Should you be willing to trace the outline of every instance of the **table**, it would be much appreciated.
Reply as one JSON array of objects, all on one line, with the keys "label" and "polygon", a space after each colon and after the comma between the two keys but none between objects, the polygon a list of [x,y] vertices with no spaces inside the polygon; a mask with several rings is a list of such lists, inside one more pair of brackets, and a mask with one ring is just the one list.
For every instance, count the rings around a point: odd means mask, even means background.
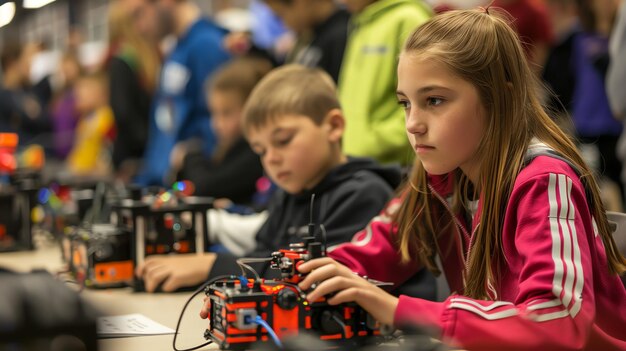
[{"label": "table", "polygon": [[[140,313],[170,328],[175,329],[181,310],[191,293],[150,294],[146,293],[134,293],[130,287],[120,289],[82,290],[81,295],[106,315],[119,315],[135,313]],[[0,253],[0,267],[22,272],[27,272],[33,269],[43,268],[53,273],[63,269],[60,250],[57,246],[49,244],[38,244],[38,250],[12,253]],[[98,344],[101,351],[139,351],[143,350],[156,351],[173,351],[172,343],[173,335],[165,335],[100,339]],[[201,294],[192,301],[188,307],[181,325],[177,343],[179,349],[189,348],[206,342],[203,336],[208,322],[199,318],[198,314],[202,304],[203,295]],[[199,350],[213,350],[218,349],[217,345],[207,345]]]},{"label": "table", "polygon": [[[118,315],[136,313],[140,313],[157,322],[174,329],[182,308],[184,304],[192,294],[188,292],[184,293],[162,294],[134,293],[130,287],[119,289],[85,290],[81,292],[84,298],[97,308],[105,315]],[[53,273],[63,269],[60,249],[55,245],[48,243],[39,245],[38,250],[7,253],[0,253],[0,266],[9,269],[21,272],[27,272],[33,269],[43,268]],[[124,351],[145,350],[156,351],[173,350],[172,343],[173,335],[166,335],[99,339],[99,347],[101,351]],[[187,348],[202,344],[206,341],[203,336],[208,322],[201,319],[198,315],[202,302],[203,295],[199,294],[190,304],[181,325],[177,343],[179,349]],[[216,349],[216,345],[208,345],[200,350]]]}]

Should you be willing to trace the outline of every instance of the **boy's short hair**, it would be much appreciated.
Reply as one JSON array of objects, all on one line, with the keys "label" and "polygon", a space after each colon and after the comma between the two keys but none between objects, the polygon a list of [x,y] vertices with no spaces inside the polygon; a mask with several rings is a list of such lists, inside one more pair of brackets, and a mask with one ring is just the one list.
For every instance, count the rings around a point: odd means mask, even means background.
[{"label": "boy's short hair", "polygon": [[341,108],[333,79],[325,72],[316,68],[311,68],[295,64],[291,64],[277,68],[264,77],[254,89],[245,105],[243,116],[243,128],[246,132],[252,128],[257,129],[280,117],[288,115],[298,115],[305,116],[313,120],[316,125],[320,125],[329,111]]},{"label": "boy's short hair", "polygon": [[242,104],[247,100],[256,84],[260,81],[262,77],[270,71],[272,67],[271,62],[265,59],[253,57],[242,57],[233,60],[220,67],[213,75],[206,80],[204,88],[207,95],[213,91],[228,92],[234,92],[240,95],[242,99]]}]

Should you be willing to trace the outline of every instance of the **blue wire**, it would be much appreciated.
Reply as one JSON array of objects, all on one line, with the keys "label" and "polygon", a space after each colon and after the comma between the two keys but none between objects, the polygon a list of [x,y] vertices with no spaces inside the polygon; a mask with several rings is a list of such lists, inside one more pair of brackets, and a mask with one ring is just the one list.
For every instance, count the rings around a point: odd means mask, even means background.
[{"label": "blue wire", "polygon": [[265,328],[277,346],[282,349],[283,347],[282,343],[281,342],[276,334],[270,325],[258,315],[257,315],[253,322]]},{"label": "blue wire", "polygon": [[248,280],[245,276],[241,275],[238,278],[240,282],[241,286],[247,286],[248,282]]}]

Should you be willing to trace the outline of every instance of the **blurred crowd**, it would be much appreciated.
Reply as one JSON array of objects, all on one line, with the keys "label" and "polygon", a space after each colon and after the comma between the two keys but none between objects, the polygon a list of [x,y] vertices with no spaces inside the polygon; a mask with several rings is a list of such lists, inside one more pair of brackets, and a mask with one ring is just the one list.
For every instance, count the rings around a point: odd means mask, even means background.
[{"label": "blurred crowd", "polygon": [[623,211],[625,175],[626,145],[621,118],[626,115],[626,72],[624,56],[626,48],[626,7],[621,0],[428,0],[251,0],[247,7],[234,6],[230,1],[216,1],[213,14],[205,14],[190,0],[111,0],[108,9],[108,44],[97,64],[85,65],[80,58],[80,35],[70,34],[62,53],[50,50],[44,42],[6,42],[1,52],[0,131],[18,133],[21,147],[36,144],[44,148],[48,165],[56,165],[55,172],[71,177],[106,177],[125,183],[166,186],[179,179],[192,179],[201,195],[221,197],[248,204],[259,189],[268,186],[258,159],[244,139],[239,122],[248,95],[260,78],[274,67],[292,62],[322,68],[335,80],[348,124],[342,144],[348,155],[373,157],[381,162],[411,165],[413,154],[405,135],[403,112],[395,97],[396,61],[404,40],[413,28],[439,12],[479,6],[501,7],[508,11],[544,90],[545,103],[563,128],[576,138],[585,156],[601,176],[608,208]]}]

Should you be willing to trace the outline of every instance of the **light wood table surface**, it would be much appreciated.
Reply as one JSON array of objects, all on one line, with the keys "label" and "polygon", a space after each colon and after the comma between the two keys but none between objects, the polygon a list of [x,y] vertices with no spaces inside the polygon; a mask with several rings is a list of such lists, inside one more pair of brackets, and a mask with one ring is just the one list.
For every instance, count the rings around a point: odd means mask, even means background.
[{"label": "light wood table surface", "polygon": [[[130,288],[94,290],[87,289],[80,292],[82,296],[105,315],[118,315],[140,313],[155,321],[175,330],[180,313],[185,303],[192,293],[188,292],[184,293],[162,294],[134,293]],[[22,272],[43,268],[53,273],[63,270],[60,248],[50,244],[41,244],[39,249],[32,251],[5,253],[0,253],[0,267]],[[164,335],[100,339],[98,344],[101,351],[158,351],[173,350],[172,344],[173,334]],[[200,318],[198,314],[202,304],[203,294],[199,294],[190,304],[182,321],[177,343],[179,349],[187,348],[202,344],[206,341],[203,335],[208,323]],[[208,345],[200,350],[216,349],[216,345]]]},{"label": "light wood table surface", "polygon": [[[175,329],[180,313],[185,303],[192,293],[149,294],[133,292],[131,288],[93,290],[87,289],[82,291],[81,295],[104,314],[109,316],[137,313],[143,314],[149,318],[170,328]],[[0,267],[23,272],[43,268],[53,273],[63,270],[60,248],[46,244],[40,246],[39,250],[10,253],[0,253]],[[172,351],[173,334],[165,335],[100,339],[98,344],[101,351]],[[188,348],[205,343],[203,333],[209,323],[198,316],[204,295],[200,293],[190,304],[186,311],[182,321],[177,342],[178,349]],[[213,350],[218,349],[216,345],[207,345],[199,350]]]}]

